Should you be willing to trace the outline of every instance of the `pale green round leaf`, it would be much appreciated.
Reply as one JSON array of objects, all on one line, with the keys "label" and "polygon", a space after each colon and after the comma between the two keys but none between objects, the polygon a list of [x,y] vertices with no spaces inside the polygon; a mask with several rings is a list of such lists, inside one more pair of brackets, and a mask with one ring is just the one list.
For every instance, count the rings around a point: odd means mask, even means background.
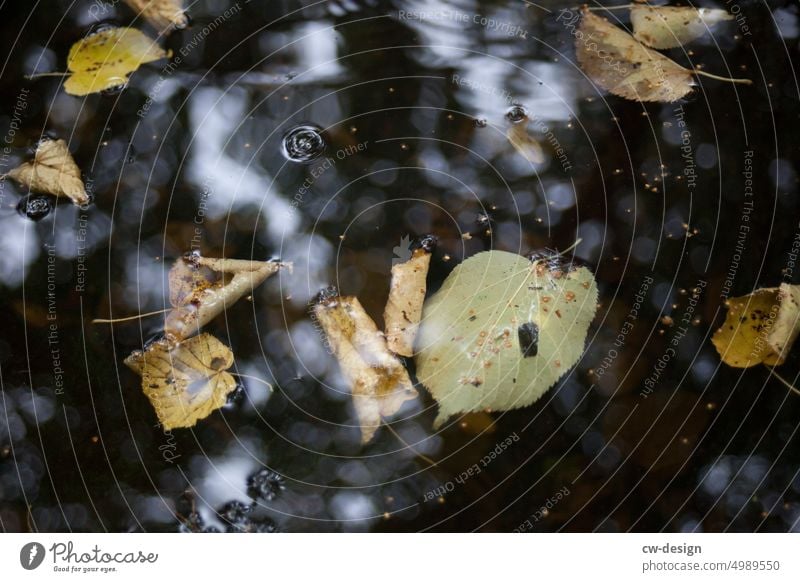
[{"label": "pale green round leaf", "polygon": [[437,401],[440,408],[435,427],[454,414],[486,409],[508,410],[532,404],[577,362],[582,355],[589,326],[596,312],[598,292],[593,274],[585,267],[576,268],[563,261],[543,258],[532,261],[525,257],[504,251],[489,251],[480,253],[464,261],[448,276],[440,290],[425,303],[416,359],[418,378]]}]

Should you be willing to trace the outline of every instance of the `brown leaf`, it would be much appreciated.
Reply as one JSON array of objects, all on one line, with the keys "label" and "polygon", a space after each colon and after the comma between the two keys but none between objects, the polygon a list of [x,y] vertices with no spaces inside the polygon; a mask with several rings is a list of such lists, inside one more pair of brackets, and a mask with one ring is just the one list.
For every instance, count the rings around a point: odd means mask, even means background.
[{"label": "brown leaf", "polygon": [[633,29],[634,37],[646,45],[658,49],[667,49],[681,46],[702,36],[710,27],[719,22],[733,19],[733,15],[722,9],[714,9],[686,7],[652,6],[643,5],[632,7],[630,11],[631,22]]},{"label": "brown leaf", "polygon": [[283,268],[291,268],[291,264],[272,261],[265,262],[245,260],[208,258],[197,255],[187,255],[177,260],[169,273],[170,301],[174,308],[167,315],[164,327],[165,335],[172,340],[180,340],[199,332],[202,327],[243,296],[250,293],[270,276]]},{"label": "brown leaf", "polygon": [[65,141],[61,139],[55,140],[47,139],[41,141],[37,147],[33,161],[24,163],[6,174],[10,177],[31,190],[69,198],[75,205],[83,205],[89,202],[89,197],[85,190],[84,184],[81,179],[81,172],[70,153]]},{"label": "brown leaf", "polygon": [[414,249],[410,260],[392,265],[390,290],[384,313],[387,347],[394,353],[405,356],[413,356],[414,341],[418,329],[427,287],[426,281],[430,263],[431,253],[436,242],[435,237],[429,235],[423,238],[418,248]]},{"label": "brown leaf", "polygon": [[232,375],[225,371],[233,365],[233,352],[213,336],[205,333],[176,344],[165,339],[152,344],[143,351],[135,351],[123,362],[142,377],[142,388],[155,410],[159,420],[165,430],[190,427],[226,403],[227,395],[235,389],[236,383]]},{"label": "brown leaf", "polygon": [[418,394],[412,383],[404,366],[388,349],[383,335],[355,297],[334,296],[325,298],[314,307],[314,315],[324,331],[345,377],[352,387],[354,405],[362,433],[362,444],[368,443],[373,437],[382,419],[394,415],[407,400],[416,398]]},{"label": "brown leaf", "polygon": [[540,163],[544,162],[544,153],[540,143],[528,133],[528,121],[517,123],[511,125],[506,132],[506,136],[509,141],[519,153],[529,161],[533,163]]},{"label": "brown leaf", "polygon": [[777,288],[762,288],[744,296],[729,299],[726,303],[728,310],[725,322],[714,334],[712,341],[724,362],[733,367],[746,368],[762,363],[769,366],[783,365],[787,354],[800,332],[800,285],[783,284]]},{"label": "brown leaf", "polygon": [[693,73],[657,52],[646,47],[622,29],[614,26],[607,20],[583,9],[580,27],[576,34],[576,49],[578,61],[584,72],[601,87],[616,95],[632,100],[672,102],[686,95],[692,90]]},{"label": "brown leaf", "polygon": [[189,20],[183,8],[183,0],[124,0],[137,14],[143,17],[155,28],[161,32],[165,32],[169,30],[186,28],[189,24]]}]

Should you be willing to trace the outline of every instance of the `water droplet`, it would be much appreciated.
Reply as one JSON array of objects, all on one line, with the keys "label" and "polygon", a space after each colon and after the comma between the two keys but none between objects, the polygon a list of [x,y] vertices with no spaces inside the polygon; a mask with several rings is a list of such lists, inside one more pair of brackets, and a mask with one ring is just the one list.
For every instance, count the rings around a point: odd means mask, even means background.
[{"label": "water droplet", "polygon": [[115,77],[108,79],[115,84],[108,88],[101,91],[100,94],[106,96],[112,96],[117,95],[123,91],[127,87],[128,79],[121,77]]},{"label": "water droplet", "polygon": [[296,162],[308,162],[320,156],[325,150],[327,145],[323,137],[321,128],[311,125],[301,125],[291,129],[284,135],[282,146],[282,153],[288,160]]},{"label": "water droplet", "polygon": [[22,215],[34,221],[39,221],[48,215],[52,209],[52,200],[49,196],[41,195],[30,195],[21,199],[17,207],[18,212]]},{"label": "water droplet", "polygon": [[477,118],[472,121],[475,128],[483,128],[487,127],[488,123],[488,121],[484,118]]},{"label": "water droplet", "polygon": [[513,104],[506,113],[506,117],[510,122],[515,124],[520,123],[527,119],[527,113],[524,107],[518,104]]}]

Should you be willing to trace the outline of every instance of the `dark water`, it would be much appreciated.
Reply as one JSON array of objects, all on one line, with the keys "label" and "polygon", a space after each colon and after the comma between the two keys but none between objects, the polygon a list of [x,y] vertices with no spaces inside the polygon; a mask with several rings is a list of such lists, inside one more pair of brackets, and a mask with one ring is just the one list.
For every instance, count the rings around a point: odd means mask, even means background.
[{"label": "dark water", "polygon": [[[2,173],[19,164],[44,133],[67,140],[95,199],[86,210],[63,201],[37,223],[19,215],[15,207],[26,191],[3,181],[0,220],[0,381],[0,528],[5,531],[172,531],[207,526],[264,531],[512,531],[797,531],[800,518],[800,399],[760,366],[744,371],[722,365],[709,339],[724,317],[723,298],[800,279],[789,254],[800,231],[798,193],[798,5],[790,0],[728,2],[739,19],[692,44],[692,52],[668,51],[680,63],[702,63],[707,71],[754,79],[750,88],[705,79],[690,97],[676,104],[639,104],[595,90],[575,64],[572,35],[555,18],[566,2],[387,2],[360,0],[317,2],[199,0],[188,5],[193,25],[164,39],[174,58],[143,66],[124,91],[78,99],[65,94],[57,77],[25,81],[25,73],[63,70],[70,46],[100,20],[129,26],[134,16],[122,2],[1,2],[0,130],[7,146]],[[580,244],[575,253],[595,271],[602,298],[581,363],[534,406],[506,413],[477,414],[438,433],[432,430],[436,404],[426,395],[394,425],[403,438],[439,464],[434,469],[383,428],[371,445],[362,448],[346,385],[308,315],[309,300],[329,283],[358,298],[379,322],[395,248],[426,232],[439,236],[429,282],[432,291],[463,257],[491,248],[522,252]],[[272,278],[205,328],[234,349],[237,371],[273,382],[275,391],[248,380],[238,398],[191,429],[163,433],[136,377],[121,361],[159,331],[159,317],[109,326],[89,322],[160,309],[167,305],[166,271],[176,257],[194,248],[209,256],[293,260],[294,274]],[[532,166],[504,137],[513,105],[524,106],[548,159]],[[326,146],[300,141],[301,164],[286,158],[282,139],[299,124],[319,128]],[[792,382],[800,370],[796,353],[779,371]]]}]

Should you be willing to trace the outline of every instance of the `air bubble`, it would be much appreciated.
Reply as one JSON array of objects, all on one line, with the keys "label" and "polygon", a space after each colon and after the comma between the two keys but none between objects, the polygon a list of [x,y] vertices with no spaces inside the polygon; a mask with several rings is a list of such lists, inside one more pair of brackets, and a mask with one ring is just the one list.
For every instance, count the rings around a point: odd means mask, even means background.
[{"label": "air bubble", "polygon": [[22,215],[34,221],[39,221],[48,215],[52,209],[52,201],[49,196],[41,195],[30,195],[21,199],[17,207],[18,212]]},{"label": "air bubble", "polygon": [[325,150],[327,145],[323,137],[321,128],[311,125],[301,125],[295,127],[285,134],[282,144],[282,153],[289,160],[295,162],[308,162],[320,156]]}]

